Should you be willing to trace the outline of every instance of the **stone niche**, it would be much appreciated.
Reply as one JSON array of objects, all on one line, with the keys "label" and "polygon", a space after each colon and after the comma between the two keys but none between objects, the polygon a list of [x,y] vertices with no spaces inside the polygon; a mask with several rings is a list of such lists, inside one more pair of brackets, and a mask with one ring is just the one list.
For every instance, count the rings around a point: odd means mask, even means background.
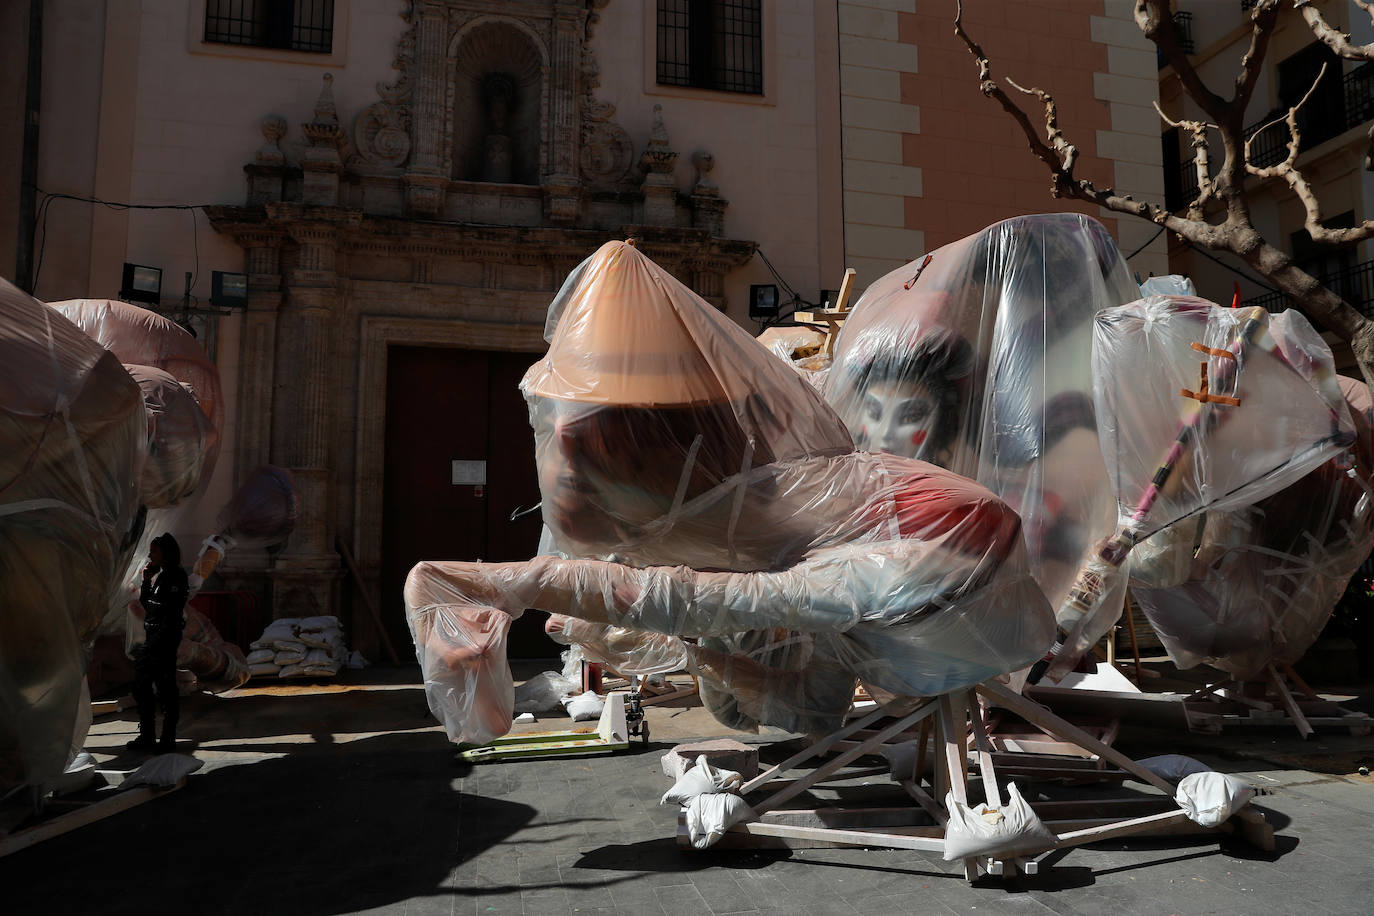
[{"label": "stone niche", "polygon": [[452,179],[539,186],[541,173],[540,146],[541,110],[543,106],[543,58],[533,38],[506,22],[488,20],[462,35],[456,52],[453,78],[449,86],[452,99]]}]

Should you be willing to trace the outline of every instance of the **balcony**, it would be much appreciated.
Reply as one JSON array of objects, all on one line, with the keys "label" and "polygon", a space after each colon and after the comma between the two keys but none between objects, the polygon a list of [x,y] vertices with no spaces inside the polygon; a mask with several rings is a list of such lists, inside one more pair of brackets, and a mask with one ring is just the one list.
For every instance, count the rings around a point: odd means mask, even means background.
[{"label": "balcony", "polygon": [[[1304,151],[1374,118],[1374,62],[1365,62],[1342,77],[1341,91],[1325,97],[1325,104],[1312,105],[1320,101],[1315,96],[1299,113],[1299,127],[1301,134],[1300,151]],[[1275,123],[1269,123],[1284,115],[1286,109],[1276,109],[1244,131],[1245,140],[1253,139],[1251,149],[1251,162],[1258,167],[1270,167],[1286,159],[1289,134],[1286,122],[1279,120]]]},{"label": "balcony", "polygon": [[[1374,318],[1374,261],[1368,261],[1331,272],[1321,274],[1317,277],[1322,284],[1335,292],[1368,318]],[[1260,306],[1271,312],[1277,312],[1289,308],[1300,308],[1297,304],[1281,292],[1274,292],[1242,301],[1245,307]]]},{"label": "balcony", "polygon": [[[1192,12],[1180,11],[1174,14],[1173,19],[1180,49],[1186,54],[1191,54],[1195,52],[1195,47],[1192,30]],[[1169,63],[1162,50],[1157,48],[1157,69],[1162,69]]]}]

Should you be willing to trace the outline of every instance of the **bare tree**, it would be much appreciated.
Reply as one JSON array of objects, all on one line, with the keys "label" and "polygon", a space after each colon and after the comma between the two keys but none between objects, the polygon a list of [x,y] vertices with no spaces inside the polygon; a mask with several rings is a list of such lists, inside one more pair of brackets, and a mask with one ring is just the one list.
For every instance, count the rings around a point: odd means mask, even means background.
[{"label": "bare tree", "polygon": [[[1247,177],[1283,179],[1305,207],[1305,227],[1315,243],[1330,245],[1348,244],[1374,236],[1374,221],[1366,220],[1353,228],[1333,229],[1324,226],[1320,202],[1296,164],[1301,140],[1297,114],[1311,91],[1281,118],[1290,132],[1285,160],[1264,168],[1253,165],[1244,127],[1245,110],[1252,97],[1269,42],[1281,12],[1280,0],[1258,0],[1250,14],[1250,44],[1239,64],[1230,99],[1206,86],[1183,50],[1173,17],[1172,0],[1136,0],[1134,14],[1136,23],[1174,69],[1186,94],[1203,110],[1203,120],[1164,120],[1189,134],[1195,153],[1199,195],[1183,216],[1074,175],[1079,150],[1061,132],[1054,96],[1041,88],[1024,88],[1008,77],[1004,81],[1015,91],[1036,98],[1044,107],[1044,137],[1033,124],[1030,117],[993,78],[989,57],[962,26],[962,3],[956,0],[955,31],[977,61],[981,93],[999,103],[1019,124],[1032,151],[1050,170],[1052,196],[1090,202],[1112,210],[1152,221],[1199,248],[1233,253],[1325,327],[1349,342],[1365,381],[1374,387],[1374,324],[1343,298],[1296,265],[1290,256],[1264,238],[1253,224],[1246,188]],[[1319,11],[1306,0],[1292,0],[1316,36],[1340,56],[1352,59],[1374,59],[1374,45],[1352,46],[1348,35],[1328,25]],[[1209,138],[1214,133],[1219,136],[1224,158],[1213,174]],[[1374,3],[1355,0],[1373,18]]]}]

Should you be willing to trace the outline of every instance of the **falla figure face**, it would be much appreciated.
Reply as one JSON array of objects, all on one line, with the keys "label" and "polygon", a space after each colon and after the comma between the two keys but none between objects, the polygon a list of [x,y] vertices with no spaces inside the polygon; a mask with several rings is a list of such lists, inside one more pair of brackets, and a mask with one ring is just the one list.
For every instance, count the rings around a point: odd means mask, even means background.
[{"label": "falla figure face", "polygon": [[862,405],[862,423],[856,443],[860,448],[872,451],[884,451],[904,457],[923,459],[933,455],[936,426],[939,420],[939,402],[927,386],[915,379],[891,382],[874,382],[864,394]]}]

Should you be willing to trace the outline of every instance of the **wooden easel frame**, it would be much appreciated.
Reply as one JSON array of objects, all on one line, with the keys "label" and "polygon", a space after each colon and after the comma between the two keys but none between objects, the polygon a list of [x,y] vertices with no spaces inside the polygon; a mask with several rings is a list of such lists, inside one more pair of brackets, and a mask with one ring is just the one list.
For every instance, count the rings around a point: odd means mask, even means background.
[{"label": "wooden easel frame", "polygon": [[[1273,831],[1260,812],[1246,807],[1217,829],[1194,824],[1173,800],[1175,787],[1095,737],[997,682],[991,682],[922,702],[913,710],[911,700],[901,700],[858,718],[745,783],[739,791],[744,798],[779,783],[786,772],[822,754],[845,747],[834,759],[751,803],[759,819],[731,827],[716,848],[803,848],[848,846],[894,848],[944,853],[946,814],[941,803],[947,794],[968,805],[969,737],[973,737],[973,763],[980,777],[985,801],[996,808],[1002,804],[992,743],[988,738],[980,701],[1008,710],[1064,742],[1069,743],[1164,793],[1159,798],[1135,797],[1108,803],[1096,800],[1031,803],[1037,814],[1057,838],[1057,843],[1007,858],[980,856],[963,860],[964,878],[971,881],[983,874],[1038,873],[1039,864],[1033,857],[1049,851],[1127,836],[1238,832],[1266,851],[1274,848]],[[811,788],[841,775],[847,765],[918,725],[922,737],[913,774],[897,783],[915,800],[916,807],[784,809],[779,806]],[[923,736],[934,733],[935,769],[930,793],[920,785],[926,747]],[[858,742],[848,740],[886,718],[895,720]],[[678,843],[688,843],[685,819],[679,816]]]}]

